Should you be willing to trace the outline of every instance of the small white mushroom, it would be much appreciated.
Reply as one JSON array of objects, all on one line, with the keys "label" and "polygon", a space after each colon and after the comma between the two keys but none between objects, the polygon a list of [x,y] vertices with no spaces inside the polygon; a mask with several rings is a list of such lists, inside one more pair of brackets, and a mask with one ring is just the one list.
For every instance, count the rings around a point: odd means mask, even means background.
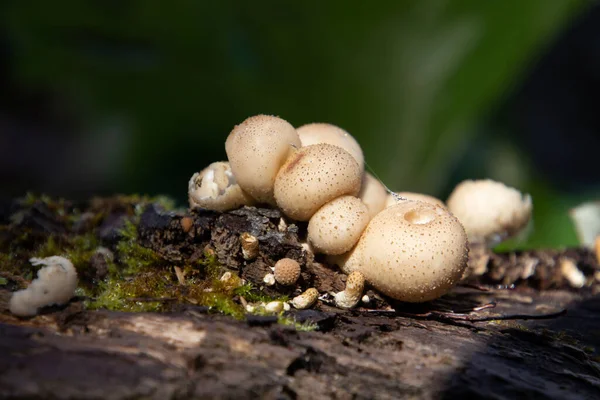
[{"label": "small white mushroom", "polygon": [[277,229],[278,229],[279,232],[286,232],[288,228],[288,224],[286,222],[284,218],[280,218]]},{"label": "small white mushroom", "polygon": [[220,278],[220,282],[222,282],[225,287],[229,289],[234,289],[239,287],[243,285],[243,281],[237,274],[227,271]]},{"label": "small white mushroom", "polygon": [[226,282],[230,281],[233,277],[233,274],[231,272],[227,271],[220,277],[220,281],[222,282]]},{"label": "small white mushroom", "polygon": [[272,301],[266,304],[265,304],[264,308],[266,312],[271,313],[277,314],[283,311],[284,311],[284,306],[283,302],[279,301]]},{"label": "small white mushroom", "polygon": [[277,204],[288,217],[300,221],[308,221],[313,214],[326,203],[338,197],[345,195],[356,196],[360,189],[362,173],[355,159],[346,151],[339,147],[328,144],[317,144],[298,149],[287,160],[280,170],[275,180],[274,193]]},{"label": "small white mushroom", "polygon": [[226,141],[225,148],[233,173],[242,189],[259,202],[275,205],[273,190],[275,178],[281,167],[294,149],[301,147],[301,141],[293,126],[283,119],[274,116],[258,115],[247,119],[233,128]]},{"label": "small white mushroom", "polygon": [[277,261],[274,267],[274,277],[275,281],[284,286],[289,286],[295,284],[300,276],[301,272],[301,267],[297,261],[289,258],[284,258]]},{"label": "small white mushroom", "polygon": [[242,255],[245,260],[252,260],[256,258],[259,252],[259,243],[258,239],[254,236],[247,232],[245,232],[240,235],[240,242],[242,250]]},{"label": "small white mushroom", "polygon": [[239,187],[228,162],[216,162],[211,164],[201,172],[193,175],[188,184],[188,192],[190,208],[202,208],[221,212],[238,208],[244,205],[251,205],[255,201]]},{"label": "small white mushroom", "polygon": [[304,147],[311,145],[322,143],[326,143],[340,147],[344,149],[354,157],[362,172],[364,169],[364,156],[360,146],[356,139],[343,129],[334,125],[326,123],[310,123],[297,128],[296,130]]},{"label": "small white mushroom", "polygon": [[311,218],[308,225],[308,240],[317,252],[332,255],[338,255],[349,251],[356,243],[367,225],[371,219],[367,208],[360,199],[352,196],[341,196],[327,203],[316,212]]},{"label": "small white mushroom", "polygon": [[515,235],[525,228],[531,217],[532,203],[530,196],[521,194],[518,190],[508,187],[502,183],[489,180],[468,180],[458,184],[447,200],[448,209],[457,217],[464,227],[471,242],[484,242],[490,245],[496,244],[507,238]]},{"label": "small white mushroom", "polygon": [[384,185],[379,180],[369,173],[365,172],[362,179],[361,189],[358,196],[367,207],[371,218],[372,218],[379,212],[385,208],[388,197],[388,192]]},{"label": "small white mushroom", "polygon": [[563,276],[569,283],[572,287],[576,288],[580,288],[584,286],[586,281],[585,275],[583,273],[572,259],[566,257],[559,260],[559,265],[561,272]]},{"label": "small white mushroom", "polygon": [[389,193],[387,196],[386,203],[385,207],[389,207],[398,203],[398,197],[400,197],[408,200],[425,202],[440,206],[441,207],[446,208],[446,205],[439,199],[435,197],[425,194],[410,192],[398,192],[394,194]]},{"label": "small white mushroom", "polygon": [[263,281],[267,286],[271,286],[275,285],[276,282],[275,277],[272,273],[268,273],[263,277]]},{"label": "small white mushroom", "polygon": [[368,225],[355,248],[339,259],[345,272],[359,271],[364,275],[367,282],[380,292],[398,300],[410,302],[424,302],[441,296],[450,290],[460,279],[466,267],[468,250],[466,234],[460,222],[448,211],[432,204],[416,201],[403,201],[381,211]]},{"label": "small white mushroom", "polygon": [[33,280],[26,289],[15,292],[11,297],[9,306],[11,313],[20,316],[32,316],[36,314],[39,308],[50,305],[55,304],[61,305],[66,303],[73,297],[78,282],[77,273],[71,261],[63,257],[56,256],[45,258],[31,258],[30,261],[34,266],[45,265],[37,273],[37,279]]},{"label": "small white mushroom", "polygon": [[301,294],[293,298],[291,301],[291,305],[297,309],[304,309],[309,308],[317,301],[319,294],[316,288],[310,288]]},{"label": "small white mushroom", "polygon": [[363,274],[357,271],[353,271],[348,277],[346,281],[346,287],[344,291],[336,293],[334,297],[335,301],[337,307],[342,308],[349,309],[354,307],[358,304],[361,299],[364,288],[365,279]]}]

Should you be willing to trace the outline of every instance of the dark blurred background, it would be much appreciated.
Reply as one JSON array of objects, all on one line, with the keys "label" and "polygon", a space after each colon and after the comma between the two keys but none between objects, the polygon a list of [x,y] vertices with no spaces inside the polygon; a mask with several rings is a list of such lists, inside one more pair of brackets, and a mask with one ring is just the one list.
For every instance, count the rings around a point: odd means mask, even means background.
[{"label": "dark blurred background", "polygon": [[370,167],[391,189],[426,192],[445,199],[456,183],[465,178],[494,178],[533,194],[536,226],[526,246],[566,246],[577,242],[566,210],[582,201],[597,198],[600,191],[600,172],[596,154],[600,148],[600,116],[597,99],[600,87],[600,8],[596,1],[560,0],[431,0],[360,2],[279,2],[104,0],[2,1],[0,8],[0,197],[20,196],[29,191],[77,199],[120,192],[172,195],[182,206],[186,204],[187,179],[210,162],[225,159],[224,140],[233,126],[252,114],[265,113],[278,115],[297,126],[309,122],[330,122],[345,128],[361,142]]}]

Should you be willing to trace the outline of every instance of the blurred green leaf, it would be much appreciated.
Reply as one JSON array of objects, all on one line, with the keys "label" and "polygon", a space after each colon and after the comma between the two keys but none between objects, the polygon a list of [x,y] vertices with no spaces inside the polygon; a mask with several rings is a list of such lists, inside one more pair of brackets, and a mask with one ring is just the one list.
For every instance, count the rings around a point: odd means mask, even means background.
[{"label": "blurred green leaf", "polygon": [[[438,194],[447,184],[451,172],[475,133],[473,125],[482,120],[493,106],[509,92],[559,32],[587,2],[583,0],[514,0],[492,1],[468,0],[423,0],[370,2],[209,2],[186,0],[170,3],[141,0],[88,2],[68,1],[10,1],[3,16],[14,58],[16,78],[26,87],[46,87],[61,95],[82,118],[83,126],[95,131],[108,121],[119,128],[122,146],[127,157],[115,178],[115,188],[127,192],[141,191],[164,192],[184,199],[187,178],[207,164],[225,157],[223,142],[231,127],[250,115],[262,113],[278,114],[295,125],[318,121],[330,122],[346,128],[362,143],[368,163],[390,188]],[[536,227],[553,222],[536,218]]]}]

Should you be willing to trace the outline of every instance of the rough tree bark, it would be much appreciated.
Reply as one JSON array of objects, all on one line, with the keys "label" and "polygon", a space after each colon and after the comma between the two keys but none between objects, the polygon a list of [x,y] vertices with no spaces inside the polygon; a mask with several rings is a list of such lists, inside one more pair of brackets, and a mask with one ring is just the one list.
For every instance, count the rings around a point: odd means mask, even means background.
[{"label": "rough tree bark", "polygon": [[[481,249],[471,255],[471,280],[441,299],[417,306],[388,301],[369,291],[372,301],[353,310],[338,310],[324,298],[313,309],[289,312],[299,321],[313,321],[319,329],[308,333],[278,324],[276,317],[249,317],[242,321],[212,313],[204,307],[180,304],[167,313],[132,313],[86,310],[78,298],[65,307],[51,307],[33,319],[18,319],[8,312],[7,305],[13,285],[0,286],[0,398],[122,399],[137,398],[269,398],[273,399],[318,398],[452,398],[465,395],[471,398],[600,398],[600,366],[598,358],[600,342],[600,301],[594,297],[598,264],[593,254],[583,249],[496,254]],[[210,249],[221,263],[258,287],[274,260],[286,256],[299,260],[304,268],[298,288],[264,288],[268,293],[293,295],[314,286],[323,294],[344,289],[344,276],[318,258],[315,262],[299,243],[306,227],[285,220],[276,210],[246,208],[222,214],[208,212],[168,213],[151,204],[139,217],[139,243],[175,265],[192,262]],[[26,206],[7,206],[0,214],[0,245],[3,252],[25,230],[33,236],[63,235],[75,230],[91,230],[109,247],[114,245],[124,220],[131,217],[126,205],[114,206],[86,229],[84,219],[93,220],[90,215],[67,226],[48,207],[37,203]],[[574,290],[559,267],[567,258],[586,275],[586,287]],[[242,257],[239,236],[246,231],[259,238],[260,252],[256,259],[248,262]],[[78,215],[94,212],[93,202]]]}]

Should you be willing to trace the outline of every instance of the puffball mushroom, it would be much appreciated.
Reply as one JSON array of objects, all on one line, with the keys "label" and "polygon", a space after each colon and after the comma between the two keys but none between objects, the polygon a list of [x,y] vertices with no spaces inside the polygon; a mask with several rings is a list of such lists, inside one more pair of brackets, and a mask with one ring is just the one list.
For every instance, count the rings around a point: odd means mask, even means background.
[{"label": "puffball mushroom", "polygon": [[202,208],[215,211],[226,211],[238,208],[244,205],[251,205],[255,202],[249,195],[245,193],[237,183],[228,162],[214,162],[199,173],[195,173],[190,180],[188,184],[188,193],[190,208]]},{"label": "puffball mushroom", "polygon": [[274,277],[277,282],[282,285],[287,286],[295,284],[300,276],[301,272],[301,268],[298,262],[292,259],[288,258],[284,258],[279,260],[275,263],[274,270]]},{"label": "puffball mushroom", "polygon": [[33,280],[26,289],[15,292],[11,297],[9,307],[11,313],[20,316],[31,316],[36,315],[39,308],[54,304],[62,305],[67,303],[73,296],[78,282],[77,273],[72,263],[68,259],[58,256],[54,256],[43,259],[35,258],[30,259],[31,265],[46,265],[37,272],[37,279]]},{"label": "puffball mushroom", "polygon": [[338,255],[349,251],[356,243],[369,222],[371,218],[369,214],[367,206],[363,204],[361,200],[352,196],[341,196],[327,203],[316,212],[311,218],[308,225],[308,240],[317,252],[332,255]]},{"label": "puffball mushroom", "polygon": [[366,171],[363,176],[361,188],[358,196],[367,207],[371,218],[386,207],[386,203],[388,199],[388,192],[384,185],[376,178]]},{"label": "puffball mushroom", "polygon": [[233,129],[226,140],[225,148],[233,173],[240,187],[251,196],[259,202],[276,205],[273,193],[274,182],[279,170],[294,149],[301,147],[301,141],[293,126],[283,119],[274,116],[258,115],[247,119]]},{"label": "puffball mushroom", "polygon": [[470,240],[474,242],[484,242],[491,245],[496,244],[509,237],[515,235],[525,228],[531,217],[532,203],[530,196],[521,194],[518,190],[508,187],[502,183],[491,180],[466,180],[456,186],[447,201],[448,208],[460,221],[464,227]]},{"label": "puffball mushroom", "polygon": [[303,147],[321,143],[326,143],[340,147],[349,152],[354,157],[358,164],[361,171],[364,171],[364,156],[360,146],[356,139],[343,129],[334,125],[326,123],[311,123],[302,126],[296,129],[301,141]]},{"label": "puffball mushroom", "polygon": [[297,149],[287,160],[280,170],[275,180],[274,193],[277,204],[284,214],[293,219],[300,221],[308,221],[313,214],[326,203],[338,197],[345,195],[356,196],[360,189],[362,172],[354,158],[348,152],[337,146],[326,144],[316,144]]},{"label": "puffball mushroom", "polygon": [[408,302],[424,302],[440,297],[451,289],[460,279],[467,265],[468,246],[466,233],[457,218],[445,209],[429,203],[417,201],[403,201],[383,210],[371,220],[356,246],[349,255],[343,267],[346,273],[357,271],[363,274],[367,282],[380,292],[395,299]]},{"label": "puffball mushroom", "polygon": [[408,200],[416,201],[420,201],[437,205],[441,207],[446,208],[446,206],[443,201],[435,197],[425,194],[410,192],[397,192],[394,197],[391,193],[387,195],[385,207],[389,207],[398,203],[397,196],[404,198]]}]

